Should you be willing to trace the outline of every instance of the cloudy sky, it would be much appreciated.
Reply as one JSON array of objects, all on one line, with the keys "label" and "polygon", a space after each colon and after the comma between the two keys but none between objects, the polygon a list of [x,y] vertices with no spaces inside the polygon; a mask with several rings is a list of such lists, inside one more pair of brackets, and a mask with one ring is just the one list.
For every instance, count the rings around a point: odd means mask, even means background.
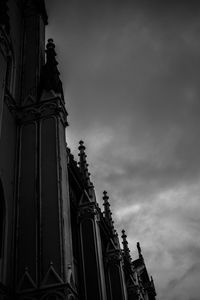
[{"label": "cloudy sky", "polygon": [[48,19],[47,38],[54,37],[64,91],[70,126],[67,130],[67,141],[76,158],[79,139],[84,139],[87,149],[89,166],[100,204],[103,190],[108,190],[116,227],[119,231],[125,227],[133,259],[137,257],[136,242],[140,241],[147,267],[154,278],[159,300],[199,300],[200,288],[199,282],[200,274],[200,142],[200,6],[197,1],[115,0],[47,0]]}]

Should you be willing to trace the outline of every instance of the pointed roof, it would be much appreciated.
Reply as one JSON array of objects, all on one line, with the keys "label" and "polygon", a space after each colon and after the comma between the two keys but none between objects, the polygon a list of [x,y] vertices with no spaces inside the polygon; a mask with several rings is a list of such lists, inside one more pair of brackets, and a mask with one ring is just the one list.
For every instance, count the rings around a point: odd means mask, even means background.
[{"label": "pointed roof", "polygon": [[41,80],[41,90],[45,90],[48,91],[52,90],[56,93],[61,94],[61,97],[64,102],[64,96],[63,92],[62,83],[59,76],[60,74],[57,67],[58,63],[56,59],[55,45],[53,41],[53,39],[48,39],[48,44],[47,42],[45,53],[46,51],[46,62],[42,69]]}]

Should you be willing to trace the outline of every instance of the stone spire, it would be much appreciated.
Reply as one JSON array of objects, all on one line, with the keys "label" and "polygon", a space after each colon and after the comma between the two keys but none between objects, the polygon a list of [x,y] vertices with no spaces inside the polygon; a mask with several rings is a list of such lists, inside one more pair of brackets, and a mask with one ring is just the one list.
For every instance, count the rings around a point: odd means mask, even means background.
[{"label": "stone spire", "polygon": [[137,246],[139,258],[142,259],[143,259],[143,257],[141,253],[141,249],[140,244],[141,243],[137,242]]},{"label": "stone spire", "polygon": [[0,25],[4,26],[7,33],[9,33],[10,27],[9,20],[8,11],[7,0],[1,0],[0,3]]},{"label": "stone spire", "polygon": [[63,92],[62,83],[59,76],[60,74],[57,67],[58,63],[56,59],[55,45],[53,41],[53,39],[48,39],[48,41],[45,52],[46,52],[46,63],[43,68],[42,70],[41,83],[41,89],[44,90],[48,91],[52,90],[56,93],[61,94],[62,100],[64,100]]},{"label": "stone spire", "polygon": [[112,219],[112,213],[110,209],[110,204],[108,200],[109,198],[106,191],[104,191],[103,194],[103,198],[104,204],[103,202],[104,210],[104,216],[107,222],[111,229],[113,234],[115,234],[115,232],[113,224],[114,223]]},{"label": "stone spire", "polygon": [[130,251],[128,245],[127,238],[126,240],[127,236],[125,233],[125,231],[123,228],[122,233],[122,237],[123,251],[124,257],[127,262],[131,264],[132,258],[131,260]]},{"label": "stone spire", "polygon": [[81,172],[84,183],[87,187],[93,187],[93,185],[91,181],[90,180],[90,174],[88,170],[88,166],[87,159],[86,161],[87,156],[85,152],[85,148],[84,143],[82,140],[79,143],[79,148],[78,146],[79,151],[79,155],[78,153],[79,159],[79,164],[80,172]]}]

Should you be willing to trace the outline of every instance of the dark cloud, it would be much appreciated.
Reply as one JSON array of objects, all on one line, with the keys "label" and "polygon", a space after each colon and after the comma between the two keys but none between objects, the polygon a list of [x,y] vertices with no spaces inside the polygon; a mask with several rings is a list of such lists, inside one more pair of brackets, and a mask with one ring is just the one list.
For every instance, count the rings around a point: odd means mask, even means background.
[{"label": "dark cloud", "polygon": [[[166,291],[169,290],[171,291],[175,289],[179,286],[184,286],[184,284],[188,285],[187,284],[188,279],[192,277],[197,282],[198,282],[198,278],[195,278],[195,275],[198,276],[200,269],[200,263],[196,263],[196,261],[182,276],[176,279],[171,280],[168,285]],[[195,298],[189,298],[192,299],[198,299],[197,297]],[[181,297],[182,296],[180,292],[179,297]],[[173,299],[175,299],[174,297]]]},{"label": "dark cloud", "polygon": [[[200,244],[197,238],[200,228],[199,210],[200,206],[200,141],[199,137],[200,115],[200,1],[179,1],[143,0],[125,1],[111,0],[59,1],[59,5],[54,1],[48,0],[47,6],[49,17],[49,24],[46,35],[55,39],[60,69],[65,91],[66,105],[69,112],[70,126],[67,130],[67,140],[76,156],[78,140],[85,139],[88,153],[88,159],[98,198],[101,203],[101,194],[104,189],[108,190],[115,220],[116,228],[120,230],[125,227],[128,233],[130,247],[134,250],[137,240],[141,241],[148,266],[155,278],[155,282],[158,292],[158,299],[167,300],[199,300],[199,282],[200,271],[198,262],[200,254]],[[131,253],[136,258],[136,250]]]}]

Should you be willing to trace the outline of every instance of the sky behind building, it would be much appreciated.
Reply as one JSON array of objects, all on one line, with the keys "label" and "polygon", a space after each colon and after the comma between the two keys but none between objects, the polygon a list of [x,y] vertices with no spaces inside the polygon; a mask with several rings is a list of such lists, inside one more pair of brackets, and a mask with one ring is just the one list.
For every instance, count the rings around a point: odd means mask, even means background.
[{"label": "sky behind building", "polygon": [[77,155],[78,140],[83,139],[87,147],[89,167],[100,203],[103,190],[108,190],[116,228],[120,230],[126,228],[133,259],[137,257],[136,242],[140,241],[147,265],[154,278],[159,300],[199,300],[200,256],[200,241],[199,237],[200,225],[200,55],[200,5],[195,1],[163,1],[73,0],[48,0],[46,4],[49,17],[49,24],[47,30],[47,38],[54,38],[64,90],[70,125],[67,130],[67,140],[75,156]]}]

